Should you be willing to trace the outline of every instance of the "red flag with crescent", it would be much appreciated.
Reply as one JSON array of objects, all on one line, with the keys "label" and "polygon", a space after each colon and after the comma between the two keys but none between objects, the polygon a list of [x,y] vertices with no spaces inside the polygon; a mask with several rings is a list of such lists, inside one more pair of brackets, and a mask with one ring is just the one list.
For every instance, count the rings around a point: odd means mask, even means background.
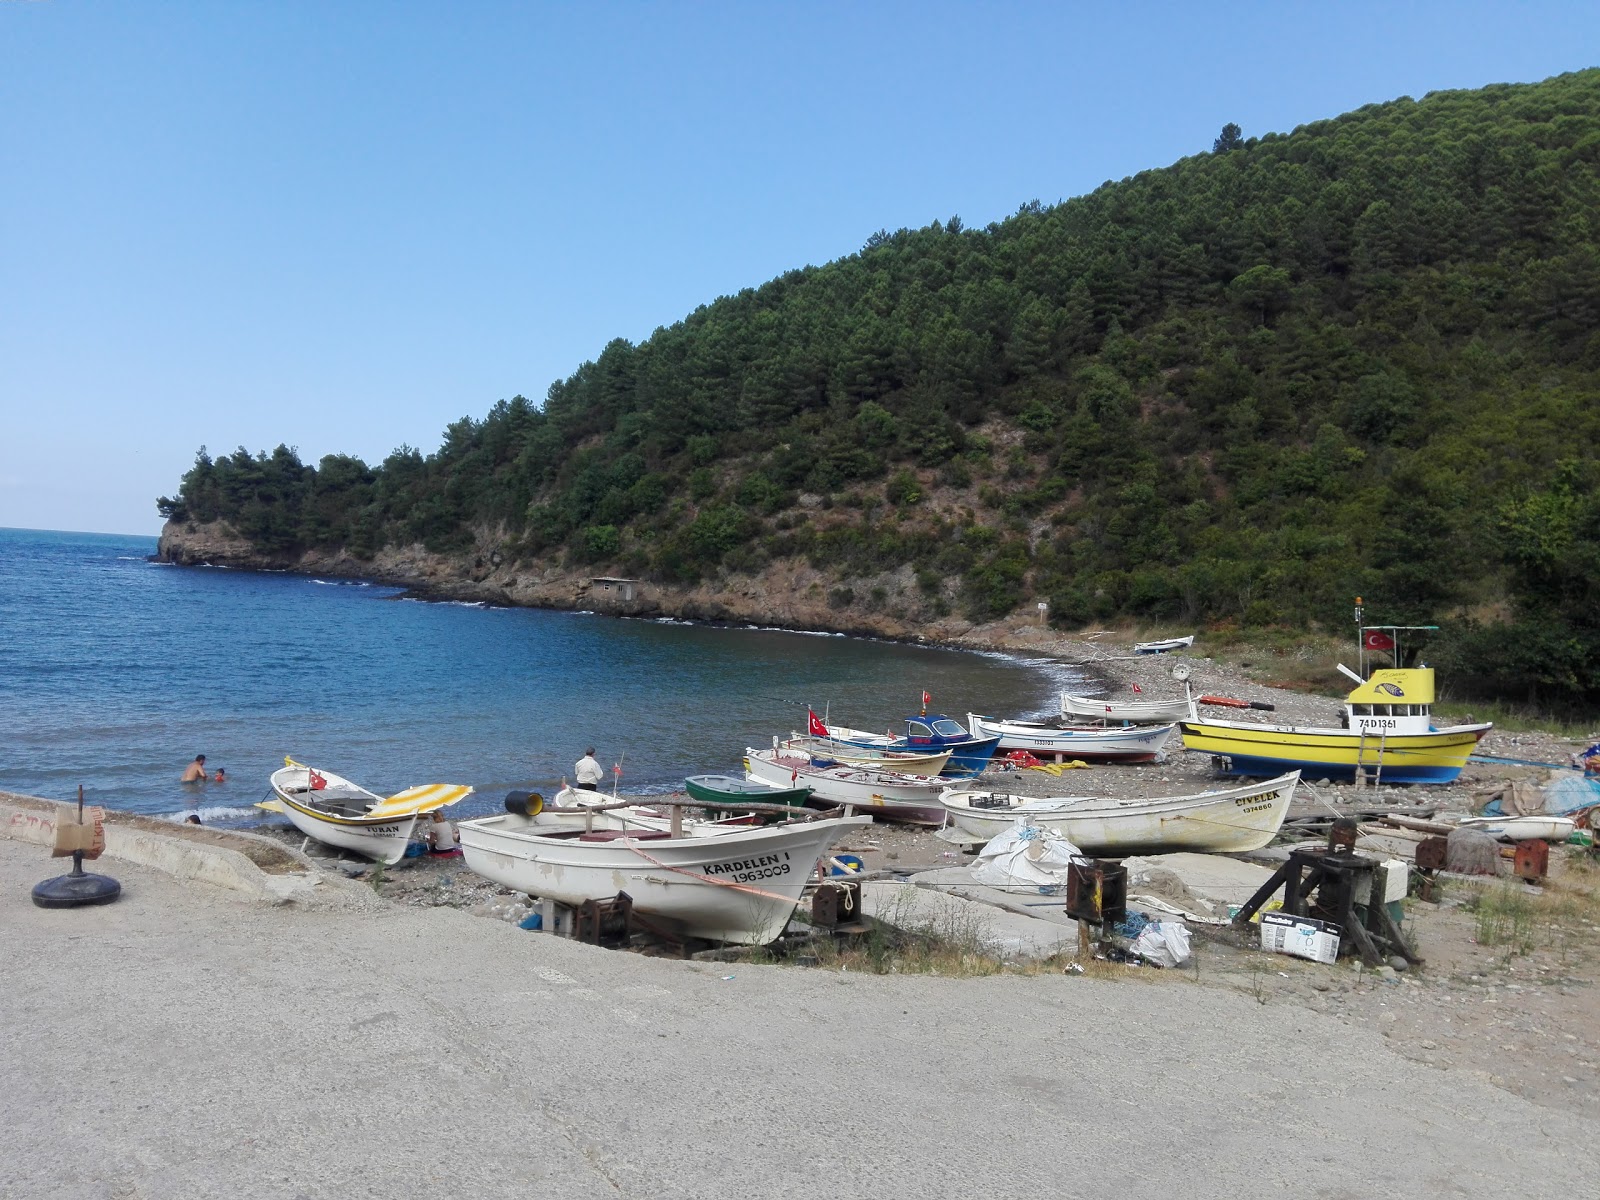
[{"label": "red flag with crescent", "polygon": [[814,711],[808,707],[808,731],[810,735],[820,737],[829,737],[828,730],[822,721]]},{"label": "red flag with crescent", "polygon": [[1372,651],[1392,651],[1395,646],[1395,640],[1390,636],[1377,630],[1369,630],[1364,636],[1363,644],[1365,649]]}]

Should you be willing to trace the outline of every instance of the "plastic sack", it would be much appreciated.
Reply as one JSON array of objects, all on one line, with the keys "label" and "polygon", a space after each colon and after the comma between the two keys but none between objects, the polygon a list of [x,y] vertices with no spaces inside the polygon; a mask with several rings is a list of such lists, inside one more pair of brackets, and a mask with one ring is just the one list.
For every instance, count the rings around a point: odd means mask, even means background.
[{"label": "plastic sack", "polygon": [[1021,822],[993,838],[984,846],[971,870],[972,880],[976,883],[1003,888],[1032,890],[1065,884],[1068,868],[1073,858],[1082,858],[1081,852],[1064,836],[1052,830]]},{"label": "plastic sack", "polygon": [[1175,967],[1187,961],[1191,954],[1190,932],[1182,922],[1162,921],[1146,925],[1132,944],[1131,950],[1152,964],[1161,967]]}]

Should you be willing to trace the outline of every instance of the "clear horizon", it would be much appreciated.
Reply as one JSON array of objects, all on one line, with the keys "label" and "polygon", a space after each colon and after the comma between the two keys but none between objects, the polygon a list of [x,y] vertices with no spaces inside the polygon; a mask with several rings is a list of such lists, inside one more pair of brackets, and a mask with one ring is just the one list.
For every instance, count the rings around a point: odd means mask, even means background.
[{"label": "clear horizon", "polygon": [[872,232],[960,217],[973,227],[1204,151],[1228,121],[1259,137],[1407,94],[1537,80],[1595,64],[1600,11],[1555,4],[1346,5],[1332,11],[1243,4],[1202,10],[1158,3],[1131,12],[1032,4],[534,6],[489,2],[462,9],[356,0],[341,7],[0,3],[0,95],[14,119],[0,140],[19,186],[0,196],[6,287],[0,325],[0,527],[152,536],[160,527],[155,498],[172,494],[202,444],[214,455],[292,445],[308,463],[342,452],[376,463],[402,443],[433,452],[447,424],[519,393],[534,401],[618,336],[636,342],[720,296],[857,252]]}]

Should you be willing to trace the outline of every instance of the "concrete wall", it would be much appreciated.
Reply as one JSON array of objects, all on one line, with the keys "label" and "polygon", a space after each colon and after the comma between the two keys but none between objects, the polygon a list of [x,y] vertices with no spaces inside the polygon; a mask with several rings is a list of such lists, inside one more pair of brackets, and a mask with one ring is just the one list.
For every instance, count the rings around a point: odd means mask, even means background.
[{"label": "concrete wall", "polygon": [[[202,881],[273,903],[297,901],[339,902],[340,883],[321,875],[309,861],[291,849],[253,835],[213,829],[187,831],[174,823],[169,831],[161,827],[169,823],[108,810],[105,826],[106,849],[102,859],[118,859],[160,870],[182,881]],[[0,836],[48,848],[54,845],[57,816],[74,816],[75,806],[0,791]],[[70,858],[56,859],[40,854],[41,878],[70,871]],[[265,870],[256,859],[268,862]]]}]

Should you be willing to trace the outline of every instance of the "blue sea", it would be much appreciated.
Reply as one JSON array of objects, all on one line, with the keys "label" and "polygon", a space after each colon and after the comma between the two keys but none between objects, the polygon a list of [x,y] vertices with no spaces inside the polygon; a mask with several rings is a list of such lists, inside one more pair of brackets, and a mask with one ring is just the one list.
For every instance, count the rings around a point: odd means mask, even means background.
[{"label": "blue sea", "polygon": [[[738,773],[744,749],[803,728],[808,703],[840,724],[896,731],[927,689],[937,711],[1017,716],[1049,711],[1056,692],[1079,677],[1070,668],[1044,660],[927,648],[839,636],[412,600],[394,587],[297,575],[152,564],[156,538],[0,529],[0,790],[69,801],[82,784],[88,802],[149,814],[176,815],[197,810],[208,823],[250,825],[268,818],[253,805],[269,794],[268,778],[287,755],[336,772],[383,795],[426,781],[470,783],[479,792],[456,810],[461,816],[496,809],[510,787],[552,788],[591,743],[603,764],[620,766],[622,792],[673,791],[689,773]],[[227,772],[227,783],[183,786],[178,777],[197,752]]]}]

